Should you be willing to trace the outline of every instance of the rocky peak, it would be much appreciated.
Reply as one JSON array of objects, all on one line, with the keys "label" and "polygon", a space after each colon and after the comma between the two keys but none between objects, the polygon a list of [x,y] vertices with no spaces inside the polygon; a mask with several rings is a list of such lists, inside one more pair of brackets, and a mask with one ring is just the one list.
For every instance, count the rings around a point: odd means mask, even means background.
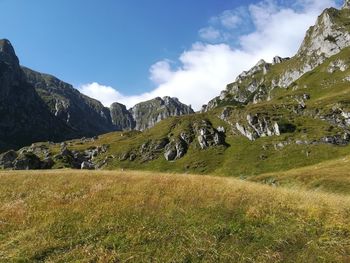
[{"label": "rocky peak", "polygon": [[345,0],[343,5],[342,9],[350,9],[350,0]]},{"label": "rocky peak", "polygon": [[12,64],[18,65],[19,63],[19,61],[15,53],[15,51],[12,45],[9,40],[5,39],[1,39],[0,42],[0,62],[4,62],[8,64]]},{"label": "rocky peak", "polygon": [[138,104],[131,108],[130,111],[136,124],[135,130],[144,130],[154,126],[158,122],[172,116],[179,116],[194,113],[191,107],[186,105],[182,103],[176,98],[166,96],[162,98],[158,97],[154,99],[144,102]]},{"label": "rocky peak", "polygon": [[119,130],[131,130],[135,128],[135,122],[131,113],[127,110],[125,105],[118,103],[113,103],[110,108],[110,112],[113,125],[115,125],[116,129]]},{"label": "rocky peak", "polygon": [[[297,54],[298,57],[307,56],[327,58],[338,53],[342,49],[350,45],[350,34],[347,25],[350,19],[346,12],[342,10],[338,10],[334,8],[329,8],[324,11],[318,18],[316,24],[309,29],[303,42]],[[344,6],[348,6],[350,2],[347,0]]]}]

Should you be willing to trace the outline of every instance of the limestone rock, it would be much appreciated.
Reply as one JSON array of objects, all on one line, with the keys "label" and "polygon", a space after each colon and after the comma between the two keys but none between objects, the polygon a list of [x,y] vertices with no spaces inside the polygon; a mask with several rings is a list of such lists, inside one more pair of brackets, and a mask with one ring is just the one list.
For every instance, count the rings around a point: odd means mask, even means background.
[{"label": "limestone rock", "polygon": [[13,163],[18,156],[17,152],[13,151],[15,150],[10,150],[0,155],[0,167],[3,167],[4,169],[11,168],[13,167]]},{"label": "limestone rock", "polygon": [[195,113],[194,112],[191,107],[184,104],[180,102],[177,98],[165,97],[162,98],[158,97],[155,99],[140,103],[131,108],[130,111],[132,115],[135,122],[135,129],[142,131],[152,127],[159,122],[169,117],[174,116],[178,116]]},{"label": "limestone rock", "polygon": [[186,154],[188,146],[187,145],[181,138],[177,138],[168,144],[165,148],[164,156],[167,161],[173,161],[181,158]]},{"label": "limestone rock", "polygon": [[259,114],[253,115],[248,114],[246,120],[247,118],[247,125],[239,124],[241,123],[236,123],[236,127],[239,132],[250,140],[253,141],[261,137],[279,136],[281,135],[281,131],[279,126],[277,122],[271,120],[268,116],[264,116]]},{"label": "limestone rock", "polygon": [[84,170],[94,170],[95,168],[94,164],[91,163],[87,161],[85,161],[81,163],[81,169]]},{"label": "limestone rock", "polygon": [[131,113],[127,110],[125,105],[118,103],[113,103],[110,108],[110,112],[113,125],[115,126],[117,130],[131,130],[135,128],[136,124],[134,119]]},{"label": "limestone rock", "polygon": [[284,58],[277,56],[276,55],[273,59],[272,65],[280,64],[281,63],[285,61],[291,59],[289,58]]},{"label": "limestone rock", "polygon": [[345,63],[346,62],[340,59],[338,59],[336,60],[331,62],[327,69],[328,73],[332,73],[331,74],[337,71],[338,70],[340,70],[342,72],[346,71],[348,69],[348,65]]}]

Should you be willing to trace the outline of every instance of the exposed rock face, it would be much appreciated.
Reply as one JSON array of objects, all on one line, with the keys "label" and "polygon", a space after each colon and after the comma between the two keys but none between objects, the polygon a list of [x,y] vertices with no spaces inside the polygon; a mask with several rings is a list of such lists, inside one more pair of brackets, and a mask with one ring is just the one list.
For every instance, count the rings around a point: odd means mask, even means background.
[{"label": "exposed rock face", "polygon": [[18,148],[36,141],[59,140],[69,139],[73,134],[72,130],[54,116],[49,110],[45,104],[35,91],[32,85],[28,83],[24,74],[19,64],[19,61],[11,44],[8,40],[0,40],[0,126],[1,150],[5,150],[11,148]]},{"label": "exposed rock face", "polygon": [[50,109],[52,113],[69,127],[74,130],[74,137],[91,136],[109,132],[116,129],[112,123],[109,109],[104,107],[99,101],[90,98],[82,94],[71,85],[60,80],[53,76],[37,72],[23,67],[23,70],[26,76],[27,81],[34,86],[38,94]]},{"label": "exposed rock face", "polygon": [[197,139],[201,149],[206,149],[213,146],[224,145],[225,143],[225,131],[221,126],[217,129],[214,128],[209,122],[204,120],[199,124],[197,124],[195,130],[196,128]]},{"label": "exposed rock face", "polygon": [[187,151],[188,146],[187,143],[180,138],[178,138],[174,140],[165,147],[165,151],[164,156],[167,161],[171,161],[182,158],[186,153]]},{"label": "exposed rock face", "polygon": [[118,103],[113,103],[110,108],[110,112],[112,120],[113,125],[115,126],[117,130],[131,130],[135,128],[136,124],[134,119],[131,113],[127,110],[125,105]]},{"label": "exposed rock face", "polygon": [[280,64],[281,63],[290,59],[291,58],[284,58],[277,56],[276,55],[273,59],[272,65]]},{"label": "exposed rock face", "polygon": [[249,125],[245,125],[238,123],[236,123],[236,127],[239,132],[250,140],[253,141],[261,137],[274,136],[280,136],[281,133],[280,128],[277,122],[273,122],[269,117],[265,116],[261,116],[257,115],[247,115],[247,124]]},{"label": "exposed rock face", "polygon": [[345,0],[342,8],[345,9],[350,9],[350,0]]},{"label": "exposed rock face", "polygon": [[[299,78],[304,74],[312,70],[322,63],[328,58],[336,54],[346,47],[350,45],[350,34],[346,28],[346,24],[340,23],[338,22],[338,18],[344,15],[345,10],[339,10],[332,8],[328,8],[319,17],[315,25],[308,30],[305,38],[295,58],[299,61],[298,68],[290,69],[284,72],[281,76],[277,85],[281,87],[288,87],[293,82]],[[348,6],[349,2],[347,0],[344,6]]]},{"label": "exposed rock face", "polygon": [[33,153],[29,152],[27,152],[19,155],[13,164],[13,168],[16,170],[32,170],[41,169],[43,168],[43,164],[39,157]]},{"label": "exposed rock face", "polygon": [[130,111],[136,124],[135,129],[142,131],[149,128],[153,126],[160,121],[172,116],[177,116],[189,114],[194,113],[191,107],[181,103],[177,98],[166,97],[162,98],[158,97],[155,99],[140,103],[131,108]]},{"label": "exposed rock face", "polygon": [[17,152],[16,152],[12,150],[9,151],[4,153],[0,155],[0,167],[4,169],[11,168],[13,167],[13,163],[18,156]]},{"label": "exposed rock face", "polygon": [[81,165],[81,169],[84,170],[94,170],[95,168],[95,166],[91,163],[87,161],[83,161]]},{"label": "exposed rock face", "polygon": [[330,73],[333,73],[339,70],[342,72],[346,71],[348,68],[348,66],[345,61],[338,59],[338,60],[331,62],[327,70],[329,74]]},{"label": "exposed rock face", "polygon": [[233,83],[227,85],[226,90],[222,91],[220,95],[208,102],[208,104],[203,106],[201,111],[205,112],[224,104],[239,105],[243,105],[253,101],[257,102],[267,97],[266,88],[264,83],[264,77],[270,70],[272,64],[268,63],[261,59],[257,64],[248,71],[245,71],[239,75]]}]

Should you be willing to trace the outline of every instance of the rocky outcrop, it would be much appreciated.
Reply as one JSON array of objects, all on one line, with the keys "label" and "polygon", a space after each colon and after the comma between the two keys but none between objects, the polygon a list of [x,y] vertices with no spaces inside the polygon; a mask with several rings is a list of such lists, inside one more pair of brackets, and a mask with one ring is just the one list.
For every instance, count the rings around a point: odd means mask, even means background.
[{"label": "rocky outcrop", "polygon": [[331,62],[327,69],[328,73],[332,73],[331,74],[337,71],[339,71],[343,72],[347,70],[348,68],[348,66],[346,62],[340,59],[338,59],[336,60]]},{"label": "rocky outcrop", "polygon": [[112,122],[116,129],[119,130],[132,130],[135,128],[136,124],[134,119],[131,113],[127,110],[125,105],[118,103],[113,103],[110,107],[110,111]]},{"label": "rocky outcrop", "polygon": [[13,167],[13,163],[16,159],[18,156],[17,152],[13,150],[8,151],[0,155],[0,168],[5,169],[11,168]]},{"label": "rocky outcrop", "polygon": [[214,146],[225,145],[225,129],[222,127],[218,127],[216,130],[209,121],[204,120],[200,123],[197,123],[195,126],[196,135],[198,142],[199,145],[201,149],[206,149]]},{"label": "rocky outcrop", "polygon": [[46,167],[43,162],[42,162],[38,156],[31,152],[25,152],[23,153],[22,153],[14,160],[13,165],[13,169],[16,170],[33,170],[47,168],[52,168],[50,167]]},{"label": "rocky outcrop", "polygon": [[342,8],[343,9],[350,9],[350,0],[345,0],[343,5]]},{"label": "rocky outcrop", "polygon": [[194,112],[191,107],[181,103],[177,98],[165,97],[162,98],[158,97],[155,99],[140,103],[131,108],[130,111],[136,124],[134,129],[142,131],[152,127],[159,122],[169,117],[174,116],[178,116],[195,113]]},{"label": "rocky outcrop", "polygon": [[259,114],[253,115],[248,114],[246,120],[247,118],[247,125],[244,125],[237,122],[236,124],[236,128],[242,135],[246,137],[250,140],[253,141],[261,137],[274,136],[280,136],[281,134],[280,128],[278,123],[275,121],[271,120],[268,116],[264,116]]},{"label": "rocky outcrop", "polygon": [[188,148],[188,144],[181,138],[177,138],[173,140],[165,147],[165,149],[164,156],[167,161],[171,161],[182,158],[186,153]]},{"label": "rocky outcrop", "polygon": [[289,57],[285,58],[279,57],[280,56],[275,56],[273,59],[272,65],[280,64],[281,63],[290,59]]},{"label": "rocky outcrop", "polygon": [[67,167],[75,169],[95,169],[95,167],[99,165],[99,164],[95,162],[95,158],[97,157],[101,154],[106,153],[108,149],[108,145],[97,146],[93,146],[83,151],[69,150],[65,144],[61,144],[61,152],[53,157],[55,162],[60,163]]},{"label": "rocky outcrop", "polygon": [[326,121],[341,128],[345,130],[348,130],[350,127],[350,111],[347,110],[341,107],[335,106],[332,109],[327,112],[317,114],[316,116],[322,120]]},{"label": "rocky outcrop", "polygon": [[222,127],[214,128],[212,124],[207,120],[202,120],[191,124],[188,128],[175,135],[169,132],[168,137],[147,141],[138,149],[131,150],[120,155],[119,158],[120,161],[132,161],[139,160],[142,162],[146,162],[154,160],[163,155],[167,161],[175,161],[184,157],[191,146],[198,149],[203,150],[213,147],[222,146],[227,146],[225,139],[225,129]]},{"label": "rocky outcrop", "polygon": [[[339,22],[343,18],[347,19],[345,12],[347,10],[338,10],[334,8],[328,8],[319,16],[315,25],[308,30],[305,38],[298,52],[294,58],[297,67],[288,69],[280,76],[278,81],[276,82],[278,87],[288,87],[293,82],[298,79],[304,74],[312,70],[324,62],[328,58],[340,52],[344,48],[350,45],[350,33],[346,27],[346,23]],[[344,6],[348,6],[348,2],[346,2]]]}]

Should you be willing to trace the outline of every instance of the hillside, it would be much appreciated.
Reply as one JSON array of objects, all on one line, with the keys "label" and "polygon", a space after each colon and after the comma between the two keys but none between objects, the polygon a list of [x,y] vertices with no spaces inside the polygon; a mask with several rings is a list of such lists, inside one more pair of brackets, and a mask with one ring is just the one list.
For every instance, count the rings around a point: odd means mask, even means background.
[{"label": "hillside", "polygon": [[66,170],[61,171],[25,172],[0,172],[0,262],[71,262],[75,261],[110,262],[261,262],[348,262],[350,253],[350,230],[349,197],[313,192],[285,190],[231,179],[198,176],[112,171],[86,172]]},{"label": "hillside", "polygon": [[[92,138],[84,138],[57,144],[47,142],[39,143],[26,147],[15,153],[11,152],[0,155],[0,167],[19,169],[59,168],[110,169],[129,169],[168,172],[210,174],[248,178],[265,173],[272,173],[312,165],[327,160],[336,159],[350,154],[350,97],[349,93],[350,77],[350,28],[350,10],[346,5],[340,10],[332,8],[326,9],[318,18],[315,25],[309,29],[296,55],[291,58],[274,57],[272,64],[261,60],[251,69],[240,74],[219,96],[208,103],[201,113],[192,114],[191,108],[170,97],[160,98],[138,104],[129,111],[122,105],[116,103],[112,105],[112,124],[120,127],[125,125],[126,130],[142,130],[142,132],[133,131],[115,132]],[[185,114],[187,116],[168,117]]]}]

